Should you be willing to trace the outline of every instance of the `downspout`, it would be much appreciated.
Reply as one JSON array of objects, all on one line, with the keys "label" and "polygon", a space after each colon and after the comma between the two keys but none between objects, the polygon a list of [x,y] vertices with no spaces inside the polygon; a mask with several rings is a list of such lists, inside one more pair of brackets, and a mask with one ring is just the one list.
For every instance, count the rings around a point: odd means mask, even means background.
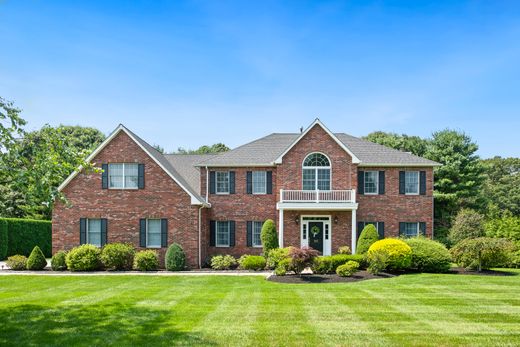
[{"label": "downspout", "polygon": [[207,165],[205,168],[206,172],[206,203],[208,203],[209,189],[209,173]]},{"label": "downspout", "polygon": [[203,268],[202,267],[201,260],[201,239],[202,229],[201,220],[202,220],[201,216],[202,210],[204,207],[204,205],[203,205],[199,207],[198,212],[198,259],[199,269]]}]

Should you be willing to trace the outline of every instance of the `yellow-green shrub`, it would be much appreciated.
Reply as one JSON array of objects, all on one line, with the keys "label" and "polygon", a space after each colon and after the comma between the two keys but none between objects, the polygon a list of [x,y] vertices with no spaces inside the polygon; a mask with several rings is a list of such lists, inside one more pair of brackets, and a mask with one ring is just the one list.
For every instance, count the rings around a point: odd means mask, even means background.
[{"label": "yellow-green shrub", "polygon": [[370,263],[371,254],[379,251],[384,252],[388,255],[387,262],[387,268],[391,270],[403,270],[408,268],[411,266],[412,258],[412,249],[404,242],[398,239],[388,238],[376,242],[371,245],[368,251],[368,258]]}]

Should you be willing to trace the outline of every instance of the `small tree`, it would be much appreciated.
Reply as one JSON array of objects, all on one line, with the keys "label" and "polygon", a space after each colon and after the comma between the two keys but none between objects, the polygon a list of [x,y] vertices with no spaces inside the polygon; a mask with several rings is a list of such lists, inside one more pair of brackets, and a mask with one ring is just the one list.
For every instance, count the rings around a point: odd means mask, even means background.
[{"label": "small tree", "polygon": [[471,238],[475,238],[485,236],[484,216],[476,211],[469,209],[462,209],[457,215],[455,219],[452,227],[449,233],[449,239],[452,244],[456,244],[461,241],[465,239]]},{"label": "small tree", "polygon": [[461,266],[466,268],[477,269],[479,272],[483,269],[488,269],[492,267],[504,266],[510,262],[512,253],[514,246],[511,241],[500,238],[478,237],[480,238],[468,239],[463,240],[450,250],[455,262]]},{"label": "small tree", "polygon": [[261,230],[261,239],[263,250],[264,255],[268,254],[270,250],[274,249],[279,247],[277,234],[275,222],[271,219],[267,219],[264,223]]},{"label": "small tree", "polygon": [[369,224],[364,227],[364,228],[361,233],[357,243],[357,247],[356,252],[358,254],[363,254],[367,252],[371,245],[375,242],[379,240],[379,236],[377,231],[374,225],[373,224]]},{"label": "small tree", "polygon": [[27,269],[30,270],[42,270],[47,266],[47,262],[45,257],[43,253],[39,247],[35,246],[32,251],[27,261]]},{"label": "small tree", "polygon": [[303,270],[307,267],[312,266],[315,258],[320,254],[318,251],[308,247],[298,248],[294,247],[290,247],[288,254],[291,262],[291,266],[294,272],[299,276]]}]

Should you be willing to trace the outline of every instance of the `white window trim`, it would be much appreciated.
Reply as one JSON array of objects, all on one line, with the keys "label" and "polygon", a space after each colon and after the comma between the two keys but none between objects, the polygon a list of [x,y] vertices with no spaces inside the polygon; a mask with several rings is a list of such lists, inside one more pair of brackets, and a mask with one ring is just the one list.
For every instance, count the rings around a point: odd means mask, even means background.
[{"label": "white window trim", "polygon": [[[259,223],[261,224],[260,231],[263,224],[263,222],[261,221],[252,221],[252,228],[251,243],[253,248],[262,248],[261,237],[260,238],[260,243],[259,245],[255,245],[254,242],[254,228],[255,223]],[[260,234],[261,236],[261,233]]]},{"label": "white window trim", "polygon": [[[364,171],[364,188],[363,186],[364,195],[379,195],[379,171]],[[368,173],[376,173],[376,183],[375,181],[376,191],[374,192],[366,192],[366,174]]]},{"label": "white window trim", "polygon": [[[253,171],[251,175],[251,186],[252,194],[255,195],[266,195],[267,193],[267,172],[265,171]],[[258,173],[263,173],[264,177],[264,183],[265,181],[263,192],[254,192],[254,176],[255,172]]]},{"label": "white window trim", "polygon": [[[137,163],[132,163],[128,162],[130,163],[108,163],[108,173],[107,177],[108,181],[108,189],[115,190],[138,190],[139,188],[139,182],[137,182],[137,186],[135,187],[126,187],[126,183],[125,166],[126,164],[137,165],[138,169],[138,180],[139,178],[139,164]],[[110,187],[110,165],[123,165],[123,171],[122,169],[123,174],[122,177],[123,187]]]},{"label": "white window trim", "polygon": [[[230,172],[228,171],[215,171],[215,194],[220,195],[229,195],[230,193]],[[218,173],[227,173],[227,177],[228,185],[227,184],[228,190],[225,192],[219,192],[218,189]]]},{"label": "white window trim", "polygon": [[[153,246],[148,244],[149,229],[148,224],[150,220],[157,220],[161,221],[161,219],[157,218],[148,218],[150,219],[146,219],[146,241],[146,248],[157,249],[162,248],[162,240],[161,240],[159,245],[157,246]],[[161,228],[160,235],[162,239],[162,230]],[[161,223],[161,227],[162,229],[162,225]]]},{"label": "white window trim", "polygon": [[[319,190],[322,191],[332,191],[332,184],[333,180],[332,173],[332,162],[329,157],[325,154],[321,152],[312,152],[307,154],[304,158],[302,162],[301,171],[301,177],[302,191],[304,187],[303,170],[306,169],[314,170],[315,174],[314,183],[315,189],[313,189],[318,192],[318,170],[321,169],[328,169],[329,171],[329,190]],[[306,166],[304,165],[306,158],[313,154],[320,154],[326,157],[329,162],[330,166]],[[313,190],[309,190],[309,191],[313,191]]]},{"label": "white window trim", "polygon": [[[99,248],[101,247],[102,241],[101,239],[102,235],[102,230],[101,219],[99,218],[87,218],[86,221],[86,242],[87,244],[91,244]],[[100,244],[98,245],[90,243],[90,239],[89,226],[90,220],[99,220],[100,222],[100,228],[99,232],[100,236]]]},{"label": "white window trim", "polygon": [[405,233],[404,237],[417,237],[421,235],[420,224],[420,222],[405,222],[403,223],[410,224],[415,224],[416,226],[416,235],[412,236],[406,235],[406,225],[405,228]]},{"label": "white window trim", "polygon": [[[228,221],[216,221],[215,224],[215,247],[224,248],[229,248],[230,246],[230,222]],[[219,230],[218,224],[220,223],[227,223],[227,226],[228,240],[227,244],[219,244],[218,241],[218,228]]]},{"label": "white window trim", "polygon": [[[405,195],[420,195],[420,172],[418,171],[405,171]],[[406,173],[408,172],[413,172],[417,173],[417,192],[415,193],[407,193],[406,190],[407,183],[406,182]]]}]

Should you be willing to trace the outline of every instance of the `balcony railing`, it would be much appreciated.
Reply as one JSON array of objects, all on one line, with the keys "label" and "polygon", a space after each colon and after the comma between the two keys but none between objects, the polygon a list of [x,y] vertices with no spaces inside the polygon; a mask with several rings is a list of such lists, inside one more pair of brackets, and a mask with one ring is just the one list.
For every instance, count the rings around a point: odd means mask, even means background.
[{"label": "balcony railing", "polygon": [[331,190],[327,191],[321,190],[285,190],[281,189],[280,192],[280,202],[306,202],[325,203],[338,202],[351,203],[355,203],[355,198],[356,194],[354,189],[350,190]]}]

